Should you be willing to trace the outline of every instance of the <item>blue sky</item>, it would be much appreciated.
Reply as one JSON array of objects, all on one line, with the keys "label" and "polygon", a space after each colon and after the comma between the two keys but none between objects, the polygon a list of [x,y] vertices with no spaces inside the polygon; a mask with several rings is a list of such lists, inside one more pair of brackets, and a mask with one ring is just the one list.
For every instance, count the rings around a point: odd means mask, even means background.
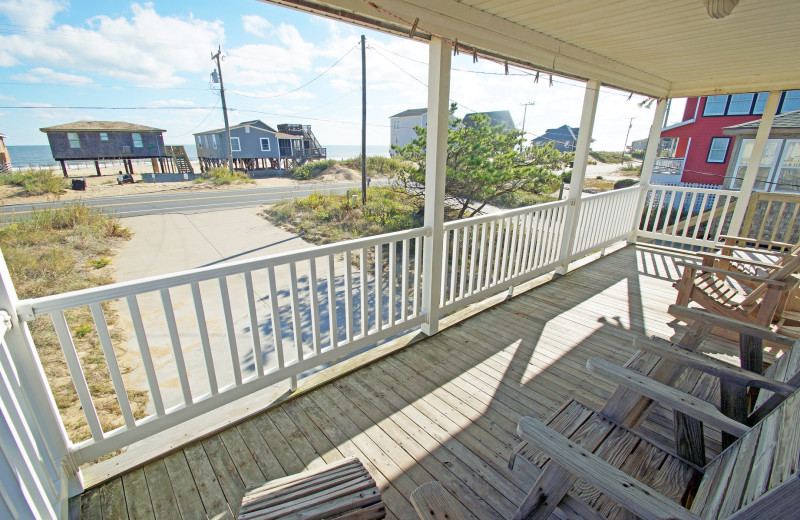
[{"label": "blue sky", "polygon": [[[148,2],[39,0],[0,0],[0,133],[7,134],[7,145],[47,144],[39,128],[83,119],[122,120],[166,129],[165,139],[168,144],[193,143],[192,133],[223,126],[218,92],[210,81],[211,53],[220,45],[225,56],[223,71],[231,124],[258,118],[271,125],[287,122],[310,124],[323,145],[360,144],[361,89],[359,35],[367,35],[368,144],[389,146],[389,115],[426,104],[427,46],[254,0]],[[510,109],[519,129],[523,123],[523,103],[534,102],[527,110],[525,129],[529,139],[563,123],[578,127],[583,93],[581,82],[541,75],[537,84],[529,72],[512,68],[506,76],[503,65],[461,54],[454,57],[450,97],[461,105],[458,113]],[[593,134],[595,150],[622,150],[630,118],[634,118],[629,140],[646,137],[654,110],[640,107],[643,97],[603,88]],[[671,120],[680,120],[682,105],[674,103]]]}]

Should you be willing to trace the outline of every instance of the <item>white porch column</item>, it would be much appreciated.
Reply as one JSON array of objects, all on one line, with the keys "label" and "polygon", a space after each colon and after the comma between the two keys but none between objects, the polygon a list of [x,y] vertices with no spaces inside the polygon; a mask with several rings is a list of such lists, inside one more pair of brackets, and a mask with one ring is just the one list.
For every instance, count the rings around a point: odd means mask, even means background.
[{"label": "white porch column", "polygon": [[647,149],[643,160],[640,181],[640,193],[632,225],[631,233],[629,241],[634,243],[637,238],[639,225],[649,187],[657,152],[668,99],[664,98],[658,100],[648,139]]},{"label": "white porch column", "polygon": [[576,145],[573,167],[568,197],[569,205],[567,209],[567,217],[561,245],[560,265],[555,271],[560,274],[564,274],[567,270],[571,258],[579,216],[581,196],[585,183],[585,176],[599,94],[600,84],[599,80],[589,80],[586,85],[578,138]]},{"label": "white porch column", "polygon": [[424,226],[432,229],[432,235],[425,237],[423,253],[423,282],[422,309],[428,320],[422,324],[422,332],[428,335],[432,335],[438,332],[439,323],[442,271],[444,204],[447,144],[449,121],[449,101],[451,54],[450,45],[438,38],[432,37],[429,46],[429,56],[426,167],[424,215]]},{"label": "white porch column", "polygon": [[741,233],[741,228],[749,203],[753,188],[760,166],[762,157],[772,126],[777,109],[781,93],[780,91],[770,91],[759,126],[751,155],[745,173],[740,192],[729,228],[729,234],[737,235]]}]

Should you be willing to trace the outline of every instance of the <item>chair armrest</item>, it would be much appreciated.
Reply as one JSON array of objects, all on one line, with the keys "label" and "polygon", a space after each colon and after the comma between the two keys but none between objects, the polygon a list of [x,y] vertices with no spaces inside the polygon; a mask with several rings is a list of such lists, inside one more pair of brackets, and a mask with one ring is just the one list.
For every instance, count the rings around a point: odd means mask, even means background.
[{"label": "chair armrest", "polygon": [[700,309],[687,307],[673,304],[669,306],[668,311],[671,315],[684,321],[700,321],[708,323],[714,326],[762,339],[787,347],[792,347],[797,340],[789,337],[778,334],[770,329],[747,322],[713,314]]},{"label": "chair armrest", "polygon": [[702,321],[711,325],[749,336],[772,342],[782,346],[791,348],[797,341],[796,339],[781,335],[771,329],[751,323],[713,314],[704,310],[691,307],[685,307],[682,305],[670,305],[667,312],[679,319],[686,322],[695,321]]},{"label": "chair armrest", "polygon": [[[789,249],[793,248],[797,244],[775,241],[763,240],[731,235],[720,235],[718,239],[725,240],[733,240],[737,242],[744,242],[775,247],[780,247],[785,249]],[[719,244],[720,247],[727,247],[723,244]]]},{"label": "chair armrest", "polygon": [[689,351],[679,347],[674,347],[665,341],[664,345],[646,340],[636,342],[636,347],[648,352],[728,381],[751,387],[755,387],[765,389],[787,397],[795,391],[797,387],[765,377],[759,374],[737,367],[703,354]]},{"label": "chair armrest", "polygon": [[700,520],[698,517],[653,489],[639,482],[620,470],[615,468],[540,422],[530,417],[522,417],[518,423],[517,432],[521,438],[549,456],[554,462],[601,491],[627,509],[643,518],[663,520],[672,519]]},{"label": "chair armrest", "polygon": [[674,265],[683,267],[687,267],[697,271],[709,272],[723,275],[738,279],[754,281],[768,284],[780,288],[787,288],[787,284],[785,282],[771,279],[766,277],[748,275],[735,271],[731,271],[704,266],[692,263],[682,262],[675,262]]},{"label": "chair armrest", "polygon": [[707,423],[735,436],[740,437],[749,431],[748,427],[724,415],[712,404],[650,379],[631,370],[621,367],[601,358],[594,357],[588,359],[586,365],[589,370],[604,378],[626,387],[660,403]]},{"label": "chair armrest", "polygon": [[736,251],[744,253],[748,253],[780,257],[786,257],[791,255],[791,253],[787,251],[782,251],[767,249],[722,244],[714,246],[715,249]]},{"label": "chair armrest", "polygon": [[703,258],[710,258],[716,260],[726,260],[732,263],[737,263],[751,265],[768,269],[776,269],[780,267],[774,263],[765,262],[727,255],[721,254],[702,253],[698,253],[699,256]]},{"label": "chair armrest", "polygon": [[423,484],[411,493],[410,500],[420,520],[438,519],[467,520],[461,510],[461,506],[457,503],[450,493],[448,493],[440,483],[435,481]]}]

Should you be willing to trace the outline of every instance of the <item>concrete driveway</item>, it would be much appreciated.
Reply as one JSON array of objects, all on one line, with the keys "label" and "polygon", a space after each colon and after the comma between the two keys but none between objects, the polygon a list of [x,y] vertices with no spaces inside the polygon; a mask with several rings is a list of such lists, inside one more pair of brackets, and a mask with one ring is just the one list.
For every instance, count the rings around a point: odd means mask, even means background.
[{"label": "concrete driveway", "polygon": [[[115,260],[118,281],[126,281],[310,247],[309,243],[273,225],[258,215],[254,207],[208,213],[153,215],[123,219],[123,223],[133,231],[133,238],[127,242]],[[244,275],[226,277],[230,305],[234,346],[230,340],[220,284],[216,279],[200,283],[201,301],[207,327],[214,373],[209,372],[191,286],[171,288],[170,295],[192,395],[196,398],[210,391],[213,380],[221,388],[232,383],[237,366],[243,380],[256,372],[250,316]],[[138,295],[137,300],[165,406],[169,407],[182,403],[183,399],[162,298],[159,291]],[[258,337],[262,350],[261,359],[266,372],[278,365],[274,344],[266,270],[253,272]],[[290,364],[297,359],[296,339],[294,334],[288,266],[282,266],[275,269],[285,363]],[[134,370],[126,376],[126,383],[135,389],[148,390],[147,381],[131,316],[127,302],[120,300],[114,303],[118,311],[125,345],[134,361]],[[303,352],[307,355],[313,354],[308,261],[297,266],[299,308]],[[319,313],[322,349],[329,345],[327,297],[327,260],[316,261]],[[335,289],[337,293],[337,330],[343,330],[345,317],[344,263],[342,257],[335,260]],[[359,274],[354,268],[352,300],[355,318],[354,329],[360,330]],[[374,295],[370,294],[368,305],[371,310]],[[152,397],[147,411],[154,412]],[[370,312],[370,321],[374,321],[374,313]]]}]

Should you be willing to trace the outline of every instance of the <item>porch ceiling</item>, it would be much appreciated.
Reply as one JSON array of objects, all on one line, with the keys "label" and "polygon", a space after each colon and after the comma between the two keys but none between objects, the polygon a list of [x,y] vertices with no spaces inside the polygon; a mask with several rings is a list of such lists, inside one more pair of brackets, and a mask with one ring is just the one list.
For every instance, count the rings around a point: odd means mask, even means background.
[{"label": "porch ceiling", "polygon": [[708,16],[703,0],[672,0],[665,2],[572,0],[389,0],[262,0],[408,37],[415,19],[420,18],[413,38],[426,40],[435,35],[478,49],[479,53],[525,66],[581,79],[597,79],[608,85],[656,97],[679,97],[724,93],[798,89],[800,85],[800,69],[791,66],[800,50],[800,3],[795,0],[743,0],[727,18],[717,20]]}]

